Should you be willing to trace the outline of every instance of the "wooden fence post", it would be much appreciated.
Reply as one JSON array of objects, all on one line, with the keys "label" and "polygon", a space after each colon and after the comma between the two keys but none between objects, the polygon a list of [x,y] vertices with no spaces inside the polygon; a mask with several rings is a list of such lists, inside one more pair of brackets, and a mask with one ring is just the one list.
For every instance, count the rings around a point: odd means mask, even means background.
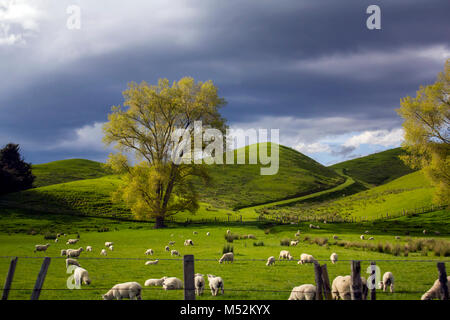
[{"label": "wooden fence post", "polygon": [[192,255],[184,255],[184,300],[195,300],[195,294],[194,273],[194,256]]},{"label": "wooden fence post", "polygon": [[18,257],[13,257],[15,258],[12,258],[8,272],[3,291],[2,296],[2,300],[7,300],[13,279],[17,263]]},{"label": "wooden fence post", "polygon": [[376,263],[377,262],[373,261],[371,263],[372,268],[371,271],[372,282],[372,286],[370,290],[371,300],[376,300],[376,267]]},{"label": "wooden fence post", "polygon": [[326,264],[325,263],[322,267],[321,265],[321,270],[322,282],[324,294],[326,300],[332,300],[331,288]]},{"label": "wooden fence post", "polygon": [[362,300],[362,291],[361,272],[360,261],[354,261],[354,259],[351,263],[351,289],[350,287],[351,293],[351,300]]},{"label": "wooden fence post", "polygon": [[440,262],[436,264],[438,265],[437,266],[439,274],[439,280],[441,284],[441,299],[443,300],[447,300],[449,299],[448,284],[446,271],[445,267],[445,263],[441,262]]},{"label": "wooden fence post", "polygon": [[319,263],[315,261],[314,266],[315,273],[316,291],[316,299],[314,300],[323,300],[322,292],[323,288],[322,275],[322,270]]},{"label": "wooden fence post", "polygon": [[51,259],[50,257],[45,257],[43,262],[39,273],[31,296],[31,300],[38,300],[40,295],[40,294],[48,269]]}]

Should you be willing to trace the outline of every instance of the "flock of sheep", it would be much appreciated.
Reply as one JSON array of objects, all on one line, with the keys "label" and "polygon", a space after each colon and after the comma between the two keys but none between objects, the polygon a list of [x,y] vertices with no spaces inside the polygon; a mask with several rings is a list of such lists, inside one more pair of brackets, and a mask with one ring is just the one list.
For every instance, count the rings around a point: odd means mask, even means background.
[{"label": "flock of sheep", "polygon": [[[124,298],[142,300],[142,286],[137,282],[127,282],[114,285],[107,293],[101,296],[105,300],[110,300],[115,299],[120,300]],[[81,247],[77,249],[65,249],[61,250],[61,255],[66,257],[66,268],[73,264],[76,268],[74,270],[74,278],[76,286],[81,286],[82,284],[89,285],[91,282],[88,271],[82,268],[76,259],[85,250]],[[350,300],[352,295],[351,277],[348,275],[344,276],[337,276],[332,283],[332,298],[335,300]],[[175,290],[184,288],[181,280],[175,277],[169,277],[165,276],[159,279],[149,279],[145,281],[144,286],[160,286],[165,290]],[[293,288],[288,300],[314,300],[316,296],[316,286],[312,284],[305,284]],[[207,276],[212,295],[217,296],[220,291],[224,294],[224,282],[221,277],[209,274]],[[394,292],[394,275],[390,272],[386,272],[377,287],[385,291],[389,288],[391,293]],[[436,299],[440,297],[441,287],[439,280],[436,280],[432,287],[422,296],[422,300]],[[194,278],[195,290],[195,295],[202,295],[205,287],[205,279],[203,274],[196,273]],[[310,254],[302,253],[297,264],[318,263],[316,259]],[[222,255],[218,262],[220,263],[227,262],[231,263],[235,260],[233,252],[229,252]],[[292,260],[294,259],[288,250],[281,250],[279,255],[278,260]],[[175,241],[171,241],[163,250],[170,252],[171,256],[180,256],[178,251],[169,247],[175,245]],[[366,300],[368,292],[367,282],[365,278],[361,276],[362,288],[362,298]],[[105,242],[105,247],[100,251],[100,255],[106,256],[107,252],[106,248],[113,252],[114,248],[114,242]],[[34,252],[41,251],[46,251],[50,245],[48,243],[44,245],[35,245]],[[267,260],[266,265],[270,266],[275,264],[276,260],[274,256],[270,256]],[[338,262],[338,255],[333,252],[330,257],[330,261],[334,264]],[[75,245],[80,239],[68,239],[66,245]],[[193,246],[194,242],[190,239],[186,239],[183,246]],[[145,262],[145,265],[152,265],[157,264],[159,260],[150,260]],[[148,249],[143,253],[146,255],[154,255],[154,249]],[[296,246],[300,240],[294,240],[290,242],[290,246]],[[92,247],[87,245],[86,252],[92,252]],[[319,226],[310,225],[310,228],[319,228]],[[295,235],[297,238],[300,234],[299,230]],[[227,235],[231,234],[231,230],[227,230]],[[364,241],[364,234],[359,237]],[[194,230],[193,235],[199,234]],[[54,242],[59,242],[57,237]],[[339,237],[333,236],[334,240]],[[62,235],[58,234],[58,237],[67,235]],[[210,232],[205,233],[209,236]],[[450,276],[448,280],[450,283]]]}]

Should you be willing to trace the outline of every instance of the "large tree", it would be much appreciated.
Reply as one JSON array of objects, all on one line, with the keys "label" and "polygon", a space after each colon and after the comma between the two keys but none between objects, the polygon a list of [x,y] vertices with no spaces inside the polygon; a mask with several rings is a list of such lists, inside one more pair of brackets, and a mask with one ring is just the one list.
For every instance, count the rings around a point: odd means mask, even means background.
[{"label": "large tree", "polygon": [[130,206],[133,214],[140,219],[155,218],[155,228],[163,227],[166,218],[179,212],[187,210],[194,213],[198,208],[197,198],[189,176],[199,176],[208,181],[208,175],[203,165],[173,161],[172,155],[177,146],[173,139],[173,134],[179,129],[192,134],[195,121],[202,121],[203,126],[224,130],[225,122],[218,111],[226,102],[218,96],[217,89],[211,81],[195,82],[193,78],[187,77],[171,83],[166,79],[160,79],[156,85],[130,83],[127,90],[123,92],[125,106],[113,106],[107,122],[103,127],[105,144],[115,144],[119,152],[109,156],[108,164],[113,170],[123,174],[123,183],[112,199],[124,199]]},{"label": "large tree", "polygon": [[437,80],[434,84],[423,87],[422,85],[414,98],[408,96],[401,100],[401,108],[396,111],[404,118],[403,126],[405,133],[405,140],[403,144],[404,148],[409,152],[409,155],[402,157],[404,161],[413,168],[422,169],[435,187],[434,201],[438,203],[450,203],[450,156],[450,59],[447,59],[443,72],[439,73]]},{"label": "large tree", "polygon": [[32,187],[35,177],[32,175],[31,164],[25,162],[20,153],[20,149],[18,144],[9,143],[4,148],[0,150],[0,194],[21,191]]}]

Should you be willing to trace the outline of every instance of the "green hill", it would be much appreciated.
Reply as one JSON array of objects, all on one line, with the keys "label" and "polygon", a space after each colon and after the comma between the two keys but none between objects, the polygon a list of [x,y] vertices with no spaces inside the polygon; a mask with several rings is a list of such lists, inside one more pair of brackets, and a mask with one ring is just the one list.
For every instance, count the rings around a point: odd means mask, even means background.
[{"label": "green hill", "polygon": [[395,148],[363,157],[350,160],[333,165],[328,167],[337,170],[342,170],[343,173],[354,178],[355,179],[373,186],[381,185],[407,174],[412,173],[414,170],[405,165],[399,157],[400,155],[404,154],[403,148]]},{"label": "green hill", "polygon": [[68,182],[79,180],[98,178],[110,174],[103,168],[101,163],[89,160],[81,159],[71,159],[67,160],[56,161],[44,164],[32,165],[32,172],[36,177],[34,185],[40,187]]}]

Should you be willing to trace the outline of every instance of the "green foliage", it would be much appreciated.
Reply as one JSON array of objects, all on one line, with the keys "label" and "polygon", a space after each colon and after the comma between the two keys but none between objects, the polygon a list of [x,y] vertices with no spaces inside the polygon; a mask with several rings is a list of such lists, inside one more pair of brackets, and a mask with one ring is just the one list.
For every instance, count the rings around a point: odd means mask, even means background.
[{"label": "green foliage", "polygon": [[35,178],[32,173],[31,168],[31,164],[25,162],[20,153],[19,145],[10,143],[0,150],[0,195],[3,194],[15,192],[31,188]]}]

